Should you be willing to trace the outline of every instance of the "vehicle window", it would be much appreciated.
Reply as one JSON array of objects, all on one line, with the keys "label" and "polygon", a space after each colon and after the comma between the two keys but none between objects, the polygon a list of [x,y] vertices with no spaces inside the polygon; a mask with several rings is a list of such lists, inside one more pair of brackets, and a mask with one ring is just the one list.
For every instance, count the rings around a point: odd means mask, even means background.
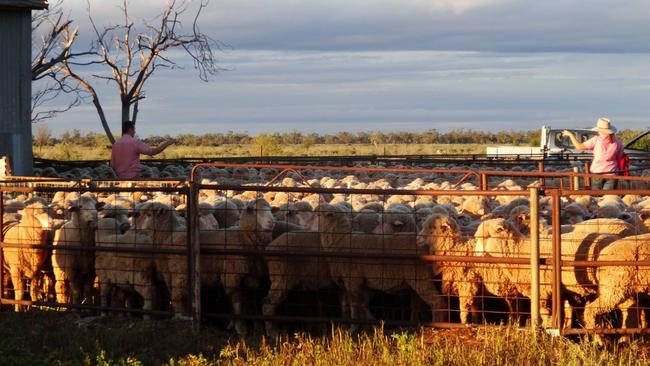
[{"label": "vehicle window", "polygon": [[574,147],[569,137],[563,137],[561,132],[562,131],[555,133],[555,137],[554,138],[555,142],[555,146],[559,148],[565,148],[570,149],[574,148]]},{"label": "vehicle window", "polygon": [[578,140],[582,143],[586,142],[588,140],[592,137],[596,135],[596,133],[583,133],[579,136]]},{"label": "vehicle window", "polygon": [[646,134],[646,135],[642,137],[633,144],[627,147],[629,149],[637,150],[642,151],[650,151],[650,134]]}]

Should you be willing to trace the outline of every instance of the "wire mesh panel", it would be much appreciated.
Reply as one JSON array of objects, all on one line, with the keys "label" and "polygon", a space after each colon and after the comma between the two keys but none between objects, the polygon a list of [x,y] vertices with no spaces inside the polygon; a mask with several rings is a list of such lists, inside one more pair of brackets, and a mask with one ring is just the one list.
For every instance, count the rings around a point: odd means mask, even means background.
[{"label": "wire mesh panel", "polygon": [[2,251],[5,270],[3,274],[3,303],[13,303],[19,311],[26,305],[38,305],[59,308],[79,308],[188,315],[188,235],[187,224],[182,212],[182,206],[187,200],[187,188],[167,188],[158,186],[119,187],[107,182],[50,182],[46,185],[40,181],[19,183],[30,187],[1,187],[3,199],[3,235]]},{"label": "wire mesh panel", "polygon": [[[213,164],[196,166],[189,182],[176,179],[130,181],[38,179],[15,179],[1,182],[2,200],[2,302],[21,310],[34,305],[62,309],[84,309],[88,312],[124,312],[210,319],[239,333],[322,329],[334,321],[357,329],[369,324],[453,326],[488,323],[527,324],[539,306],[543,327],[560,329],[564,334],[584,332],[638,333],[647,331],[649,250],[650,191],[630,190],[523,189],[529,185],[538,186],[540,178],[572,178],[568,173],[495,172],[458,169],[356,168],[349,167]],[[533,244],[538,243],[542,266],[536,271]],[[626,181],[647,184],[649,178],[625,177]],[[500,177],[485,188],[485,177]],[[541,192],[531,203],[532,192]]]},{"label": "wire mesh panel", "polygon": [[[380,319],[389,324],[411,324],[483,321],[483,314],[488,320],[498,322],[507,319],[508,311],[499,291],[496,295],[489,293],[476,263],[463,262],[469,257],[482,261],[475,254],[474,236],[481,219],[499,205],[492,192],[478,192],[473,173],[465,171],[346,169],[330,167],[310,168],[304,167],[208,166],[199,175],[201,204],[217,202],[233,216],[214,210],[224,220],[235,221],[239,212],[239,224],[216,230],[201,229],[201,285],[214,284],[222,300],[203,301],[206,317],[228,318],[230,310],[236,315],[235,319],[264,320],[267,332],[273,333],[279,329],[293,329],[295,322],[317,322],[338,321],[358,325],[373,323]],[[233,324],[239,332],[244,332],[255,323],[238,321]],[[503,196],[527,195],[526,191],[506,191]],[[273,224],[262,225],[268,215],[270,209]],[[513,200],[509,210],[518,206]],[[446,220],[442,230],[440,220]]]}]

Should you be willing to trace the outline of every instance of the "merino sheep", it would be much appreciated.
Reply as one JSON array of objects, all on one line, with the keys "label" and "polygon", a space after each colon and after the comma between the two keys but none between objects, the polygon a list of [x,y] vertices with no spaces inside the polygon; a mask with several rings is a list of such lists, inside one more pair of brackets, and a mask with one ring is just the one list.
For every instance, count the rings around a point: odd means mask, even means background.
[{"label": "merino sheep", "polygon": [[[291,232],[285,233],[272,241],[266,248],[267,253],[266,260],[270,282],[270,288],[264,301],[263,316],[275,316],[279,305],[285,300],[290,291],[296,288],[301,288],[307,290],[317,290],[333,286],[335,284],[330,274],[330,268],[327,261],[321,257],[306,256],[295,260],[286,256],[270,255],[275,252],[280,252],[288,250],[317,251],[321,250],[320,232]],[[274,322],[268,321],[265,324],[267,335],[274,336],[277,332]],[[349,312],[347,303],[343,294],[340,299],[343,317],[347,317]]]},{"label": "merino sheep", "polygon": [[[96,274],[100,282],[100,298],[102,307],[111,305],[110,296],[114,286],[127,291],[134,291],[144,298],[143,310],[152,310],[155,296],[155,262],[150,253],[117,253],[99,250],[95,254],[95,262]],[[113,218],[106,217],[99,219],[95,240],[97,248],[108,247],[152,249],[153,245],[152,233],[144,230],[127,230],[128,226]]]},{"label": "merino sheep", "polygon": [[238,205],[230,199],[218,201],[214,204],[214,215],[217,220],[219,227],[226,228],[237,225],[240,215],[240,211]]},{"label": "merino sheep", "polygon": [[[576,224],[573,231],[562,235],[562,257],[571,260],[590,260],[597,256],[599,251],[622,236],[633,232],[633,228],[622,220],[614,219],[595,219]],[[488,255],[500,257],[530,257],[530,242],[510,221],[499,218],[484,221],[476,232],[476,251],[478,255]],[[562,271],[563,290],[572,295],[568,299],[583,299],[594,294],[596,290],[595,283],[595,276],[592,268],[579,267],[572,271]],[[510,282],[516,285],[518,291],[526,297],[530,297],[531,289],[530,269],[520,265],[502,265]],[[550,285],[552,276],[551,269],[543,268],[540,273],[541,281],[540,297],[542,302],[541,313],[544,325],[550,325],[550,302],[552,289]],[[540,254],[547,255],[551,253],[552,242],[549,237],[541,237],[540,242]]]},{"label": "merino sheep", "polygon": [[66,246],[79,246],[89,248],[95,247],[95,233],[98,217],[98,208],[102,207],[104,203],[98,203],[92,198],[88,196],[79,196],[77,201],[70,201],[67,210],[71,216],[70,221],[66,222],[55,234],[53,242],[55,248],[52,252],[52,265],[55,278],[55,286],[57,302],[66,303],[80,304],[84,301],[92,301],[94,291],[93,284],[95,276],[94,267],[95,254],[91,251],[79,250],[65,250]]},{"label": "merino sheep", "polygon": [[[435,268],[435,275],[442,274],[442,293],[447,294],[455,294],[459,296],[460,319],[463,324],[469,324],[469,313],[478,314],[478,308],[474,302],[474,297],[478,294],[480,283],[479,275],[470,264],[438,262]],[[435,214],[426,219],[417,237],[418,245],[427,245],[433,249],[435,255],[461,255],[468,256],[473,255],[474,244],[472,240],[461,240],[460,229],[454,219],[443,215]]]},{"label": "merino sheep", "polygon": [[[150,231],[152,235],[154,248],[169,249],[187,249],[187,229],[184,220],[177,214],[172,206],[159,202],[148,202],[138,208],[142,217],[140,229]],[[160,254],[155,257],[156,274],[159,280],[163,281],[170,294],[172,310],[177,317],[183,318],[186,311],[183,299],[186,294],[187,280],[187,261],[185,257],[173,254]]]},{"label": "merino sheep", "polygon": [[[239,221],[239,226],[217,231],[201,231],[200,236],[201,249],[244,249],[263,250],[271,240],[275,222],[269,203],[262,198],[249,203],[242,212]],[[253,256],[234,255],[226,257],[217,257],[210,255],[201,255],[201,279],[203,284],[221,284],[232,304],[233,312],[238,315],[243,314],[243,307],[245,300],[243,288],[244,283],[257,285],[266,272],[265,265],[259,256]],[[234,323],[235,330],[242,335],[247,333],[246,323],[237,319]]]},{"label": "merino sheep", "polygon": [[417,228],[415,216],[411,208],[402,204],[389,206],[385,212],[381,217],[381,224],[377,226],[373,233],[386,235],[401,232],[416,232]]},{"label": "merino sheep", "polygon": [[596,326],[597,316],[619,308],[623,311],[622,327],[626,328],[628,309],[636,302],[638,294],[650,294],[650,268],[639,266],[633,266],[634,261],[645,261],[650,260],[650,234],[639,235],[626,237],[615,241],[601,251],[598,259],[608,261],[629,261],[631,266],[602,266],[597,268],[595,276],[598,284],[598,297],[592,302],[587,304],[584,312],[585,328],[592,329]]},{"label": "merino sheep", "polygon": [[[332,260],[328,260],[332,277],[336,282],[342,284],[347,298],[350,302],[350,316],[353,321],[366,317],[369,312],[366,306],[367,298],[365,288],[387,291],[396,291],[405,285],[415,291],[421,299],[431,307],[433,321],[438,319],[437,311],[440,307],[437,290],[432,281],[433,269],[431,265],[411,260],[391,260],[364,258],[347,259],[343,258],[337,258]],[[350,221],[345,211],[333,205],[323,204],[317,208],[321,246],[324,250],[338,253],[381,254],[432,254],[433,248],[422,248],[417,246],[417,233],[401,233],[388,236],[372,234],[352,233]]]},{"label": "merino sheep", "polygon": [[[10,274],[14,290],[14,299],[22,301],[24,294],[24,281],[27,279],[31,280],[30,295],[32,301],[41,300],[38,295],[38,289],[42,288],[43,270],[48,257],[48,249],[42,248],[20,248],[3,247],[4,263]],[[48,232],[53,229],[53,221],[45,206],[38,201],[27,206],[21,212],[21,221],[7,224],[1,229],[5,232],[3,241],[8,244],[16,244],[43,245],[48,244]],[[17,312],[23,309],[20,305],[16,305]]]}]

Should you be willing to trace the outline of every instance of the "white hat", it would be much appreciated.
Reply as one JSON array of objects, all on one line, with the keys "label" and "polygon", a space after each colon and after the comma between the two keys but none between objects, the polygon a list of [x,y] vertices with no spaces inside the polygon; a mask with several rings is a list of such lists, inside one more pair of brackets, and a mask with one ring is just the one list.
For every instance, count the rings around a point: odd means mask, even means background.
[{"label": "white hat", "polygon": [[609,119],[604,117],[602,117],[597,120],[597,126],[591,129],[592,131],[596,131],[605,134],[613,134],[617,132],[617,128],[612,125],[611,124]]}]

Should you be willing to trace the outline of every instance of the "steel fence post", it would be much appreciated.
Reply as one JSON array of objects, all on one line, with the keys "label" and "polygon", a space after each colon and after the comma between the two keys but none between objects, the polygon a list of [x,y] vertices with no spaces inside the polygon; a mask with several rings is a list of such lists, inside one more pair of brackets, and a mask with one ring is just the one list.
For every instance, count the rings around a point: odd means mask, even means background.
[{"label": "steel fence post", "polygon": [[562,284],[561,245],[560,205],[560,190],[553,190],[552,193],[552,249],[552,326],[561,332],[561,316],[562,299],[561,288]]},{"label": "steel fence post", "polygon": [[571,190],[578,190],[580,186],[580,182],[578,174],[579,174],[579,168],[577,167],[573,167],[573,173],[577,174],[572,177],[572,183]]},{"label": "steel fence post", "polygon": [[195,182],[191,182],[189,185],[187,204],[188,219],[187,223],[188,237],[188,278],[190,282],[189,286],[190,292],[189,296],[190,300],[190,310],[194,329],[197,330],[200,328],[201,316],[201,298],[200,293],[201,289],[200,276],[200,258],[199,221],[198,202],[199,196],[198,188]]},{"label": "steel fence post", "polygon": [[530,243],[531,285],[531,327],[535,334],[540,325],[540,283],[539,230],[539,189],[533,186],[530,190]]}]

